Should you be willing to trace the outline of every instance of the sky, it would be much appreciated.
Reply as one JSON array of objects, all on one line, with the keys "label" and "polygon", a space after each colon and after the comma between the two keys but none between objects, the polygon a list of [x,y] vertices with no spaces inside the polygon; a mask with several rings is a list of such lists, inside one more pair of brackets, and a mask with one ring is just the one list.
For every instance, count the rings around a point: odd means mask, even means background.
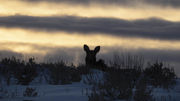
[{"label": "sky", "polygon": [[101,50],[97,57],[107,60],[111,58],[115,53],[122,54],[128,53],[141,55],[148,60],[161,60],[171,64],[177,69],[175,69],[180,74],[180,52],[180,0],[0,0],[0,54],[1,58],[5,57],[16,56],[26,58],[32,56],[36,57],[38,61],[52,61],[65,60],[74,63],[84,63],[85,52],[83,50],[83,45],[86,44],[92,49],[96,46],[101,46]]}]

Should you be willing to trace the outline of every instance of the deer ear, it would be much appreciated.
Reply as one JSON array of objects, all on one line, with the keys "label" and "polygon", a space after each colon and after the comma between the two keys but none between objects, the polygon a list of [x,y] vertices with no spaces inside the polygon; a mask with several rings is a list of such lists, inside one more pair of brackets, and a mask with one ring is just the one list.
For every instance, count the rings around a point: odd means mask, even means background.
[{"label": "deer ear", "polygon": [[100,51],[100,46],[96,46],[94,50],[96,54],[97,53]]},{"label": "deer ear", "polygon": [[84,51],[89,52],[89,48],[85,43],[84,47]]}]

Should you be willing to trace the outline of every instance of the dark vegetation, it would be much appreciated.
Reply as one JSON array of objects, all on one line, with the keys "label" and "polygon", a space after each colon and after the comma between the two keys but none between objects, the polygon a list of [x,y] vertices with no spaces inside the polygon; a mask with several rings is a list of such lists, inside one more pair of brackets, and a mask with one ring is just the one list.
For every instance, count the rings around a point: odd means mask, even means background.
[{"label": "dark vegetation", "polygon": [[48,64],[44,64],[48,69],[50,73],[50,79],[49,83],[52,84],[58,85],[59,84],[69,84],[73,82],[79,82],[81,79],[80,71],[73,66],[66,66],[66,64],[65,63],[61,61],[62,62],[51,64],[53,63]]},{"label": "dark vegetation", "polygon": [[[108,68],[106,72],[104,73],[102,81],[98,81],[98,78],[93,78],[93,77],[89,78],[89,74],[86,78],[87,78],[86,83],[89,84],[93,84],[93,86],[89,93],[87,94],[89,98],[89,101],[106,101],[123,100],[127,100],[129,101],[133,99],[135,101],[155,101],[152,94],[153,88],[157,88],[158,87],[163,88],[168,90],[176,84],[176,78],[177,78],[173,69],[174,68],[169,68],[164,65],[163,62],[160,62],[150,63],[145,69],[143,65],[144,61],[142,57],[126,55],[128,56],[120,56],[116,55],[115,59]],[[95,77],[99,77],[95,75],[94,77]]]},{"label": "dark vegetation", "polygon": [[27,87],[24,92],[23,95],[23,96],[28,97],[36,97],[38,94],[36,90],[36,88],[33,88]]},{"label": "dark vegetation", "polygon": [[176,83],[175,80],[176,76],[173,68],[171,68],[164,66],[165,65],[161,62],[157,62],[153,64],[149,64],[149,65],[144,71],[145,77],[147,77],[148,81],[148,83],[156,87],[160,87],[167,88],[167,90],[170,86],[175,84]]},{"label": "dark vegetation", "polygon": [[[14,81],[15,84],[22,85],[28,85],[40,75],[44,77],[47,83],[55,85],[64,84],[70,84],[73,82],[80,82],[83,74],[85,76],[84,83],[92,85],[92,90],[91,88],[87,95],[90,101],[110,101],[122,99],[123,100],[129,100],[134,99],[134,101],[155,101],[152,94],[153,88],[159,87],[169,89],[176,84],[176,78],[177,78],[173,69],[166,66],[161,62],[157,62],[148,64],[148,66],[144,66],[144,60],[142,57],[134,56],[126,55],[128,56],[121,56],[115,55],[114,59],[109,66],[100,65],[95,69],[90,66],[81,65],[76,67],[72,65],[70,66],[67,65],[62,61],[54,63],[36,63],[35,59],[30,57],[28,61],[21,60],[14,57],[2,59],[0,62],[0,76],[4,78],[7,84],[7,85],[11,85]],[[25,92],[24,91],[24,96],[37,96],[37,93],[34,88],[27,88]],[[99,73],[94,73],[93,70],[99,71]],[[98,69],[103,68],[105,69]]]},{"label": "dark vegetation", "polygon": [[14,78],[18,81],[15,83],[23,85],[28,85],[37,75],[36,66],[37,64],[35,63],[33,58],[30,58],[28,62],[22,61],[19,59],[17,59],[14,57],[10,58],[8,58],[2,59],[0,63],[1,63],[0,68],[0,74],[1,72],[2,76],[6,77],[5,78],[8,86],[10,84],[11,78]]},{"label": "dark vegetation", "polygon": [[10,85],[13,78],[14,80],[16,84],[24,85],[28,85],[37,77],[42,73],[45,78],[46,82],[47,82],[50,84],[55,84],[53,85],[62,84],[68,84],[74,82],[79,82],[81,79],[81,73],[78,69],[73,66],[66,66],[66,64],[65,63],[61,61],[57,63],[36,63],[34,59],[35,58],[28,58],[30,59],[26,62],[23,60],[18,59],[14,57],[10,58],[6,58],[1,60],[0,63],[0,75],[4,77],[7,84],[8,85]]}]

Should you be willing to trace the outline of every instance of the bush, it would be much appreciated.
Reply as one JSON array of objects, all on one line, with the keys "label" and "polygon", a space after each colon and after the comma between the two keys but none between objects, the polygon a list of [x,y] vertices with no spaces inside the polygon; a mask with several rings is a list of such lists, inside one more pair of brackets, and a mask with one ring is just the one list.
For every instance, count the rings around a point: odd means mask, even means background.
[{"label": "bush", "polygon": [[134,98],[133,96],[134,100],[135,101],[155,101],[155,99],[153,97],[152,92],[152,88],[149,87],[148,89],[147,83],[147,79],[143,77],[141,78],[140,79],[137,84],[136,87],[136,89],[134,93]]},{"label": "bush", "polygon": [[16,79],[17,77],[18,83],[18,84],[25,85],[29,85],[29,84],[33,79],[34,81],[34,79],[37,75],[36,65],[33,58],[30,58],[28,62],[26,63],[27,64],[21,67],[18,67],[17,70],[19,71],[14,73],[15,77]]},{"label": "bush", "polygon": [[17,81],[18,84],[27,85],[37,76],[36,65],[34,58],[29,58],[29,61],[28,62],[22,61],[21,60],[14,57],[10,58],[8,58],[2,59],[0,63],[1,63],[2,67],[1,68],[1,72],[4,77],[5,78],[8,85],[10,84],[10,81],[12,77],[14,77],[18,80]]},{"label": "bush", "polygon": [[70,79],[70,81],[75,82],[80,82],[81,78],[81,74],[80,74],[79,70],[74,67],[69,67]]},{"label": "bush", "polygon": [[77,68],[81,75],[85,74],[84,75],[91,73],[90,72],[90,67],[83,65],[78,66]]},{"label": "bush", "polygon": [[[132,98],[133,94],[133,90],[136,85],[136,83],[142,72],[143,68],[144,60],[142,57],[129,55],[130,54],[120,56],[116,54],[115,53],[113,62],[109,63],[111,64],[111,67],[107,67],[107,69],[103,78],[105,80],[97,83],[93,83],[95,84],[90,95],[91,99],[104,99],[101,101],[105,101],[124,100],[129,100]],[[88,81],[92,81],[94,80],[90,80]],[[100,101],[102,100],[97,100]]]},{"label": "bush", "polygon": [[53,66],[49,68],[50,72],[51,81],[49,82],[52,84],[58,85],[59,84],[70,84],[71,83],[70,78],[70,76],[67,70],[67,68],[63,62],[59,63],[58,63],[54,65],[51,65]]},{"label": "bush", "polygon": [[25,85],[29,85],[29,84],[37,75],[36,68],[27,66],[25,67],[24,67],[17,69],[20,71],[16,73],[15,74],[16,79],[17,77],[18,83],[18,84]]},{"label": "bush", "polygon": [[106,100],[104,95],[102,94],[104,93],[99,92],[94,89],[93,89],[90,95],[88,95],[88,101],[109,101],[111,100]]},{"label": "bush", "polygon": [[23,94],[24,97],[36,97],[38,94],[36,90],[36,88],[33,88],[27,87]]},{"label": "bush", "polygon": [[61,62],[53,64],[49,64],[49,67],[48,67],[50,71],[50,75],[51,81],[50,79],[50,84],[56,84],[54,85],[63,84],[69,84],[73,82],[76,82],[81,80],[81,76],[78,70],[73,67],[69,67],[65,65],[65,63],[61,61]]},{"label": "bush", "polygon": [[48,83],[55,84],[68,84],[74,82],[79,82],[81,79],[81,75],[80,71],[73,66],[68,66],[63,62],[62,61],[58,63],[46,63],[38,64],[36,63],[34,58],[29,58],[29,61],[26,62],[22,60],[18,59],[14,57],[10,58],[6,58],[1,60],[0,63],[0,73],[6,81],[9,86],[12,77],[14,77],[16,81],[17,84],[25,85],[29,85],[34,79],[36,77],[40,74],[45,71],[47,75],[46,75],[45,79],[50,82]]},{"label": "bush", "polygon": [[176,75],[173,68],[169,68],[165,67],[163,63],[161,62],[157,62],[153,64],[149,64],[149,67],[144,70],[144,73],[148,80],[148,82],[151,86],[152,85],[156,87],[159,87],[168,88],[176,83]]},{"label": "bush", "polygon": [[129,99],[132,95],[132,89],[134,88],[136,80],[137,80],[141,72],[135,69],[114,69],[113,71],[113,69],[109,71],[105,76],[105,86],[106,92],[109,92],[105,95],[109,96],[110,95],[114,96],[112,95],[114,94],[109,94],[112,92],[113,93],[112,90],[116,90],[116,94],[118,99]]},{"label": "bush", "polygon": [[110,62],[111,65],[116,68],[129,69],[131,69],[142,70],[144,65],[144,58],[142,56],[134,55],[128,53],[122,54],[120,55],[115,53],[113,59],[114,60]]},{"label": "bush", "polygon": [[[120,100],[127,100],[131,98],[132,97],[133,89],[135,86],[135,84],[141,73],[139,70],[133,69],[118,69],[113,67],[108,69],[110,70],[106,72],[105,71],[103,78],[101,80],[103,81],[99,81],[99,76],[94,75],[86,76],[88,77],[86,81],[89,81],[93,86],[91,93],[91,94],[88,95],[89,99],[90,100],[95,99],[93,100],[102,101]],[[97,100],[97,99],[101,99],[101,100]]]}]

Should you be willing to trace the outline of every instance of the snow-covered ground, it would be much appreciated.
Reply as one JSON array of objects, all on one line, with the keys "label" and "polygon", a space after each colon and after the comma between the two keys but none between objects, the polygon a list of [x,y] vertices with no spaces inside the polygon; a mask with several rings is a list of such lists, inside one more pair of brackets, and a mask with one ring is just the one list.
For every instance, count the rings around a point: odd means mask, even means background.
[{"label": "snow-covered ground", "polygon": [[[4,98],[0,98],[0,101],[88,101],[88,98],[86,94],[86,89],[91,87],[88,85],[83,83],[83,81],[79,82],[78,82],[66,85],[50,85],[46,83],[44,84],[40,84],[36,83],[32,84],[29,86],[16,85],[6,86],[3,88],[7,91],[6,93],[6,97]],[[160,88],[155,88],[153,91],[153,95],[156,100],[157,101],[180,101],[180,79],[177,79],[177,85],[173,88],[169,90],[167,90]],[[24,98],[23,93],[27,87],[36,88],[38,95],[37,97],[25,97]]]},{"label": "snow-covered ground", "polygon": [[8,98],[0,99],[0,101],[21,101],[25,100],[42,101],[88,101],[88,99],[86,95],[85,94],[85,89],[89,87],[88,86],[80,82],[79,83],[75,83],[67,85],[38,85],[28,86],[29,87],[36,88],[37,93],[38,91],[38,96],[36,97],[23,97],[23,93],[25,90],[27,86],[24,86],[16,85],[8,87],[7,88],[9,92],[9,96]]},{"label": "snow-covered ground", "polygon": [[155,88],[153,91],[153,95],[156,99],[158,101],[180,101],[180,79],[177,79],[177,84],[171,89],[167,90],[160,88]]}]

